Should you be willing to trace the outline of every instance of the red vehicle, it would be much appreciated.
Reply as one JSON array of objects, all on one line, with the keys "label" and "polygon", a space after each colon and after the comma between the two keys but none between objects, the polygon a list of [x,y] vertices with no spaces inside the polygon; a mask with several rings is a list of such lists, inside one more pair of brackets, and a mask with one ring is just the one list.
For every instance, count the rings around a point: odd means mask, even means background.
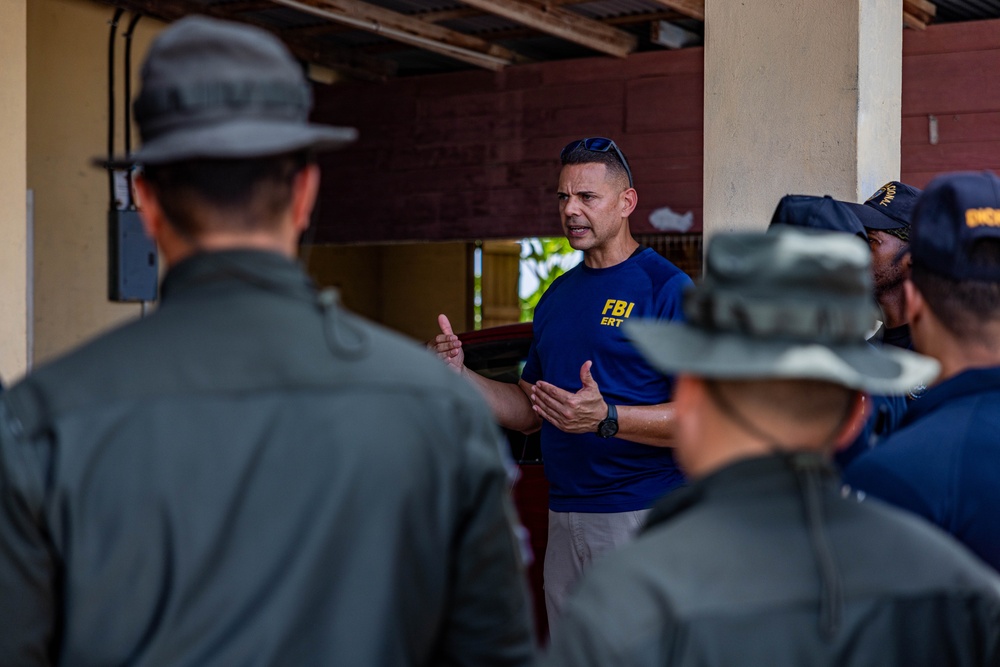
[{"label": "red vehicle", "polygon": [[[529,581],[534,600],[536,624],[540,641],[547,639],[548,628],[542,583],[542,574],[548,527],[548,498],[549,486],[544,474],[538,432],[528,435],[513,430],[504,429],[513,459],[519,467],[520,475],[511,492],[522,523],[528,531],[534,559],[529,568]],[[460,334],[465,354],[465,363],[468,368],[488,378],[511,383],[518,382],[532,339],[532,326],[530,322],[496,327]]]}]

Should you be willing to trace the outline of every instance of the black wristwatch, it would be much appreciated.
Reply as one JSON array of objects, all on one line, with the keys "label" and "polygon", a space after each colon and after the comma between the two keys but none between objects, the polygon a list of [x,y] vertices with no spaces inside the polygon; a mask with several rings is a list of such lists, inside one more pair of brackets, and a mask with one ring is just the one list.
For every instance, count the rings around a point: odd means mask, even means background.
[{"label": "black wristwatch", "polygon": [[608,416],[598,424],[597,431],[597,435],[602,438],[611,438],[617,434],[619,427],[617,419],[617,409],[615,405],[608,403]]}]

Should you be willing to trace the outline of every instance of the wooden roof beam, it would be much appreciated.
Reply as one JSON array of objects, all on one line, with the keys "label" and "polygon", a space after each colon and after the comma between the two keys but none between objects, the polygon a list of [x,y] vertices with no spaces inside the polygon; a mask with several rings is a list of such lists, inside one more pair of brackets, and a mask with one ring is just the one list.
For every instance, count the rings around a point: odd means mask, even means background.
[{"label": "wooden roof beam", "polygon": [[277,4],[373,33],[403,43],[447,56],[478,66],[496,71],[514,62],[521,62],[527,60],[505,48],[475,37],[422,21],[358,0],[272,0]]},{"label": "wooden roof beam", "polygon": [[272,7],[270,0],[238,0],[235,2],[228,2],[218,7],[218,9],[224,10],[227,15],[264,10]]},{"label": "wooden roof beam", "polygon": [[657,2],[687,17],[703,22],[705,19],[705,0],[654,0]]},{"label": "wooden roof beam", "polygon": [[[643,23],[660,20],[678,20],[678,13],[667,10],[662,12],[654,12],[619,16],[599,19],[603,23],[609,25],[625,25]],[[538,32],[523,26],[518,26],[506,29],[496,30],[481,34],[482,38],[492,42],[525,39],[539,36]],[[365,53],[372,55],[385,55],[399,52],[401,49],[396,46],[390,46],[386,44],[373,44],[357,48]],[[580,0],[570,0],[575,2]]]},{"label": "wooden roof beam", "polygon": [[922,30],[931,22],[936,14],[936,6],[927,0],[904,0],[903,5],[903,22],[906,27]]},{"label": "wooden roof beam", "polygon": [[464,3],[482,10],[522,24],[534,30],[560,38],[612,56],[625,57],[636,49],[638,40],[634,35],[554,5],[542,6],[520,0],[463,0]]},{"label": "wooden roof beam", "polygon": [[[383,81],[395,75],[398,66],[393,62],[369,56],[354,50],[338,47],[329,47],[317,48],[314,42],[283,34],[279,36],[296,58],[367,80]],[[177,0],[100,0],[106,4],[170,23],[191,14],[200,13],[219,18],[230,20],[236,20],[274,32],[273,28],[263,23],[242,17],[236,18],[222,10],[226,6],[198,6],[196,10],[188,4]]]},{"label": "wooden roof beam", "polygon": [[[413,18],[435,23],[448,20],[469,18],[483,15],[487,12],[471,7],[443,10],[434,10],[410,14]],[[642,22],[630,20],[633,16],[641,16],[637,14],[633,14],[599,19],[600,23],[611,25]],[[540,6],[569,6],[586,3],[593,0],[549,0],[545,2],[532,2]],[[684,18],[681,14],[675,11],[666,10],[662,12],[656,12],[657,19],[662,19],[666,20]]]}]

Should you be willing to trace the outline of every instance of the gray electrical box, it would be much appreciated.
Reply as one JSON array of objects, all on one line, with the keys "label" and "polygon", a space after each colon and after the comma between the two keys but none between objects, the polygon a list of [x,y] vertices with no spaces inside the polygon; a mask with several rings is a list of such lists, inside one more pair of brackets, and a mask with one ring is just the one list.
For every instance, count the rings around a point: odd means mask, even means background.
[{"label": "gray electrical box", "polygon": [[109,216],[109,300],[118,302],[153,301],[157,299],[158,272],[158,256],[155,244],[146,234],[137,210],[111,210]]}]

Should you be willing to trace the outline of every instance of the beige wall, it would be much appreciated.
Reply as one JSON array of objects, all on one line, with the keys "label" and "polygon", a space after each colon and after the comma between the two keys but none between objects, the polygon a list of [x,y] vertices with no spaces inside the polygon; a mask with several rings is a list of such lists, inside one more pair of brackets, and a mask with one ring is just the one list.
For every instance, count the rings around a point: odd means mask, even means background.
[{"label": "beige wall", "polygon": [[[107,299],[107,234],[108,186],[106,172],[90,166],[90,158],[107,153],[107,62],[109,23],[115,10],[109,6],[84,0],[30,0],[27,4],[27,60],[28,74],[27,181],[34,194],[34,356],[37,364],[122,321],[140,315],[140,305],[111,303]],[[119,25],[116,49],[119,77],[116,87],[117,151],[122,151],[123,82],[121,78],[124,41],[121,37],[130,15],[126,13]],[[133,45],[133,70],[135,76],[152,37],[162,25],[145,17],[139,22]]]},{"label": "beige wall", "polygon": [[704,227],[706,236],[719,231],[766,228],[777,201],[785,194],[829,194],[840,199],[862,200],[884,182],[899,177],[901,49],[901,0],[773,0],[769,2],[706,2],[704,165]]},{"label": "beige wall", "polygon": [[306,246],[301,255],[310,273],[320,285],[338,287],[342,303],[354,312],[384,324],[421,342],[427,341],[437,333],[437,315],[442,312],[448,315],[456,332],[473,329],[468,304],[472,301],[469,245],[465,243],[426,243],[420,244],[334,246]]},{"label": "beige wall", "polygon": [[23,374],[26,368],[27,356],[26,176],[25,165],[26,141],[26,108],[24,92],[26,88],[26,0],[4,0],[0,5],[0,378],[7,382]]},{"label": "beige wall", "polygon": [[[91,158],[107,153],[107,46],[112,7],[87,0],[30,0],[27,15],[27,111],[27,182],[35,197],[35,359],[38,363],[59,354],[102,331],[140,314],[138,304],[117,304],[107,301],[107,234],[108,186],[106,172],[90,166]],[[437,312],[448,312],[458,331],[473,328],[466,315],[471,286],[468,282],[467,245],[462,242],[392,246],[306,247],[302,255],[320,284],[339,286],[344,303],[352,310],[422,341],[434,336]],[[148,45],[163,25],[144,17],[139,23],[133,46],[133,95],[138,91],[137,74]],[[119,24],[117,44],[116,114],[119,130],[115,140],[118,153],[123,149],[122,121],[124,90],[121,77],[125,30],[130,14],[125,14]],[[5,206],[4,211],[24,223],[24,176],[9,196],[21,206]],[[4,41],[0,49],[12,48],[23,57],[25,46]],[[3,163],[7,169],[25,162],[21,160]],[[4,270],[16,271],[15,263],[5,264]],[[11,290],[4,290],[2,298],[11,299]],[[5,243],[0,252],[5,252],[14,245]],[[17,258],[24,257],[23,240]]]}]

